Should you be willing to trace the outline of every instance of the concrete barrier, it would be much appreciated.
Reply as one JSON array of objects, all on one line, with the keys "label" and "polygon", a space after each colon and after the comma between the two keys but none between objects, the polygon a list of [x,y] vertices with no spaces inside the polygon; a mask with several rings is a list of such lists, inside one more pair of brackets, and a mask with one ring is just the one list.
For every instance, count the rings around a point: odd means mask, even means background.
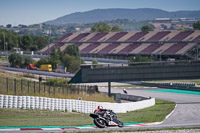
[{"label": "concrete barrier", "polygon": [[117,113],[125,113],[128,111],[132,111],[149,107],[155,105],[155,99],[153,98],[135,102],[123,103],[116,103],[102,102],[84,101],[82,100],[66,99],[49,98],[43,97],[23,96],[2,95],[1,95],[0,96],[0,108],[10,108],[29,109],[38,109],[43,110],[41,109],[46,109],[54,111],[54,110],[65,111],[71,112],[74,111],[85,113],[91,113],[96,109],[98,105],[102,106],[107,109],[110,109]]}]

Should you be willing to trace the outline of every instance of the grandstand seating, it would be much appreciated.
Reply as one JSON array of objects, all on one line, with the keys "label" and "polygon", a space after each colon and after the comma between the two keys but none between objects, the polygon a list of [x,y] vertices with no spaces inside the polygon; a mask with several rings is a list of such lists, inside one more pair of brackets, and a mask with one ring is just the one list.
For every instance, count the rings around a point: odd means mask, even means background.
[{"label": "grandstand seating", "polygon": [[171,39],[170,41],[181,41],[189,35],[195,31],[183,31],[185,32],[181,32]]},{"label": "grandstand seating", "polygon": [[174,54],[181,49],[187,45],[187,43],[177,43],[179,44],[175,44],[173,45],[162,53],[163,54],[168,54],[166,55]]},{"label": "grandstand seating", "polygon": [[150,54],[155,50],[161,46],[161,44],[157,44],[159,43],[155,44],[152,44],[146,48],[142,51],[141,50],[140,54]]},{"label": "grandstand seating", "polygon": [[120,51],[122,51],[120,50],[128,46],[130,44],[128,43],[120,43],[120,45],[108,53],[111,53],[116,54]]},{"label": "grandstand seating", "polygon": [[71,40],[71,42],[77,42],[84,38],[85,37],[91,33],[82,33],[80,34]]},{"label": "grandstand seating", "polygon": [[97,41],[103,37],[104,36],[108,34],[108,32],[103,32],[105,33],[97,33],[95,36],[88,40],[88,42],[93,42]]},{"label": "grandstand seating", "polygon": [[56,40],[56,42],[61,42],[66,38],[72,35],[72,33],[68,33],[68,34],[63,35],[60,39]]},{"label": "grandstand seating", "polygon": [[106,47],[99,51],[98,53],[103,54],[107,54],[109,52],[113,49],[120,45],[119,43],[113,43],[111,44],[110,44]]},{"label": "grandstand seating", "polygon": [[135,44],[130,44],[126,47],[122,49],[122,50],[117,53],[119,54],[127,54],[133,50],[133,49],[137,48],[140,44],[133,43]]},{"label": "grandstand seating", "polygon": [[110,42],[116,41],[128,33],[129,32],[120,32],[118,33],[117,33],[110,38],[105,41]]},{"label": "grandstand seating", "polygon": [[193,40],[200,42],[200,35]]},{"label": "grandstand seating", "polygon": [[175,53],[176,54],[180,54],[178,55],[182,54],[186,53],[186,52],[197,45],[196,43],[190,43],[188,44],[184,47]]},{"label": "grandstand seating", "polygon": [[136,41],[141,38],[145,35],[149,33],[147,32],[139,32],[135,34],[126,40],[127,41]]},{"label": "grandstand seating", "polygon": [[[50,51],[54,48],[59,48],[63,51],[67,46],[74,43],[77,47],[78,46],[81,54],[111,54],[128,55],[135,54],[154,55],[158,54],[169,55],[183,55],[191,49],[195,47],[200,40],[200,30],[193,31],[161,31],[139,32],[110,32],[98,33],[92,32],[94,33],[70,33],[66,34],[55,42],[49,45]],[[41,49],[38,53],[48,54],[48,46],[44,47],[46,48]]]},{"label": "grandstand seating", "polygon": [[143,43],[145,44],[141,44],[136,48],[129,53],[131,54],[138,54],[145,49],[151,45],[150,43]]},{"label": "grandstand seating", "polygon": [[[55,44],[50,47],[49,48],[50,53],[53,49],[57,49],[63,46],[65,44],[61,44],[57,43]],[[43,52],[47,54],[48,52],[48,46],[47,49]]]},{"label": "grandstand seating", "polygon": [[83,53],[88,53],[99,45],[99,43],[95,43],[91,44],[86,47],[79,52]]},{"label": "grandstand seating", "polygon": [[92,54],[97,53],[109,45],[109,43],[99,43],[101,44],[97,46],[97,47],[90,51],[90,53],[94,53]]},{"label": "grandstand seating", "polygon": [[169,31],[161,31],[163,32],[159,32],[153,36],[149,39],[146,41],[158,41],[165,36],[171,32]]}]

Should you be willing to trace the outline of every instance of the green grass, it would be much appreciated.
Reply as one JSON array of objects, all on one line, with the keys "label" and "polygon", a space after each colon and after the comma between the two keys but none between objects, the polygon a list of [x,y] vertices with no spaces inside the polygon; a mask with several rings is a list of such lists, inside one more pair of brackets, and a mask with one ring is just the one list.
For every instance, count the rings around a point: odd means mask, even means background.
[{"label": "green grass", "polygon": [[[52,81],[56,83],[57,83],[58,86],[55,86],[55,90],[53,85],[51,85],[50,86],[43,83],[35,82],[35,92],[34,89],[34,82],[32,81],[31,80],[28,84],[28,80],[22,77],[24,75],[9,73],[6,71],[0,70],[0,94],[11,95],[15,95],[14,85],[14,79],[16,79],[16,95],[25,96],[37,96],[54,98],[71,99],[77,99],[81,97],[83,101],[84,100],[88,101],[107,102],[115,102],[114,99],[114,98],[109,97],[105,94],[103,93],[99,93],[92,91],[87,91],[83,89],[77,89],[77,87],[72,85],[61,85],[67,80],[59,79],[51,79],[48,81]],[[7,89],[7,85],[6,76],[8,79],[8,92]],[[21,79],[23,84],[22,87],[22,91],[21,88]],[[52,84],[52,82],[48,82],[46,83],[51,83]],[[30,76],[27,77],[31,77],[31,74]],[[29,88],[28,86],[29,83]]]},{"label": "green grass", "polygon": [[[42,110],[32,110],[12,109],[8,109],[2,108],[4,109],[0,109],[0,127],[22,127],[43,126],[72,126],[89,125],[93,125],[93,120],[89,116],[89,114],[78,113],[76,112],[71,113],[54,111],[55,112],[53,112],[46,110],[40,111]],[[158,122],[164,120],[165,116],[169,114],[174,108],[175,107],[175,103],[170,102],[161,100],[156,100],[156,104],[155,106],[140,110],[136,111],[134,111],[122,114],[117,114],[118,118],[119,119],[125,123],[136,123],[145,122],[143,123],[150,122]]]},{"label": "green grass", "polygon": [[123,114],[118,114],[118,118],[125,123],[141,123],[145,122],[143,123],[150,122],[157,122],[161,121],[165,119],[165,115],[166,116],[174,109],[175,105],[175,103],[167,101],[160,100],[156,100],[156,104],[155,106],[144,109],[131,112],[125,113],[126,114],[121,113]]}]

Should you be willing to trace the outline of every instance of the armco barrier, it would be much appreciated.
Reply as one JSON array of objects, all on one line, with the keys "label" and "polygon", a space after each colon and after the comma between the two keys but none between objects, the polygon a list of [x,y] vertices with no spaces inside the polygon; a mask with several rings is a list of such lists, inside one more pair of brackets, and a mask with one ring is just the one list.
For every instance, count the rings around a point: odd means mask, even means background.
[{"label": "armco barrier", "polygon": [[1,95],[0,96],[0,108],[11,108],[30,109],[39,109],[41,110],[46,109],[54,111],[55,110],[66,111],[70,112],[75,111],[85,113],[91,113],[96,109],[98,105],[102,106],[107,109],[112,109],[114,112],[119,113],[125,113],[128,111],[132,111],[136,110],[141,109],[155,105],[155,99],[153,98],[140,101],[136,102],[122,103],[118,103],[100,102],[96,102],[79,100],[67,99],[60,99],[43,97],[23,96],[2,95]]},{"label": "armco barrier", "polygon": [[193,83],[156,83],[142,82],[141,85],[153,87],[165,88],[170,89],[186,90],[193,91],[200,91],[200,87],[194,86],[197,84]]}]

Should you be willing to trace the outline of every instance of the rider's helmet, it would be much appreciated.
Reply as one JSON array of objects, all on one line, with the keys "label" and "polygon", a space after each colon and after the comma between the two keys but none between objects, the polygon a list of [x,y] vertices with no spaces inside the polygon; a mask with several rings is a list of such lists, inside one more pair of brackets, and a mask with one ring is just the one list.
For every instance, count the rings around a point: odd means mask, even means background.
[{"label": "rider's helmet", "polygon": [[99,110],[103,109],[103,107],[99,105],[98,108]]},{"label": "rider's helmet", "polygon": [[103,108],[103,107],[99,105],[97,108],[98,109],[95,109],[94,113],[95,113],[102,110]]}]

